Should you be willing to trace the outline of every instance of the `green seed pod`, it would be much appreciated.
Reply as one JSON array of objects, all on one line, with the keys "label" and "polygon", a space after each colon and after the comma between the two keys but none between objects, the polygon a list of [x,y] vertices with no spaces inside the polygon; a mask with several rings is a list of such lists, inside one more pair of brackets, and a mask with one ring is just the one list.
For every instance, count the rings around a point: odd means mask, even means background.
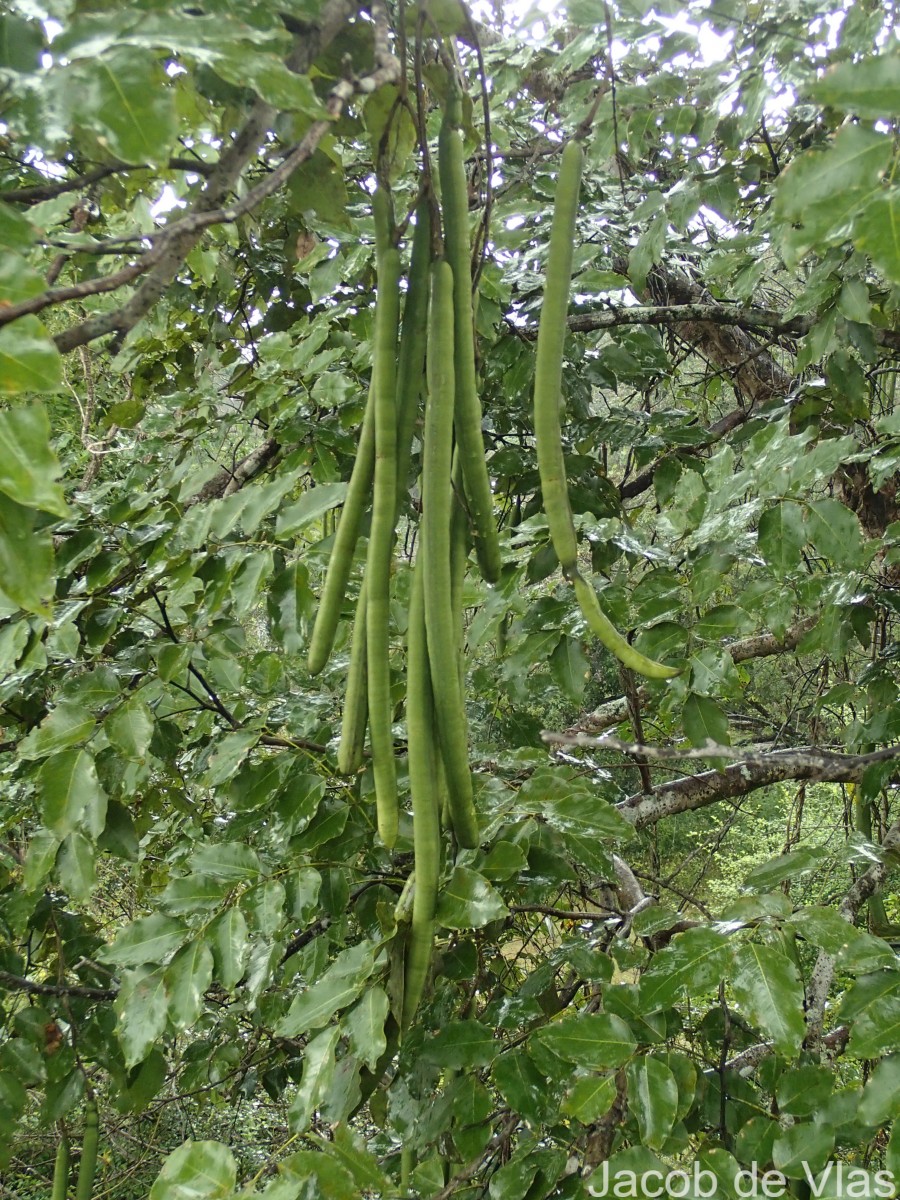
[{"label": "green seed pod", "polygon": [[578,142],[570,141],[563,151],[547,260],[547,267],[536,354],[534,397],[534,423],[536,448],[543,500],[553,546],[565,574],[572,582],[583,614],[589,626],[603,644],[627,667],[648,678],[669,678],[678,674],[677,669],[656,662],[639,653],[615,628],[603,612],[594,589],[579,573],[577,562],[577,539],[567,488],[560,419],[562,369],[583,152]]},{"label": "green seed pod", "polygon": [[441,682],[434,695],[442,758],[446,772],[449,808],[456,838],[463,847],[476,847],[479,843],[478,826],[473,804],[464,696],[459,685],[457,618],[453,608],[450,535],[453,497],[451,479],[454,385],[454,339],[453,275],[448,263],[441,261],[434,263],[431,274],[431,302],[428,331],[427,389],[423,454],[422,513],[420,552],[423,560],[425,617],[431,677]]}]

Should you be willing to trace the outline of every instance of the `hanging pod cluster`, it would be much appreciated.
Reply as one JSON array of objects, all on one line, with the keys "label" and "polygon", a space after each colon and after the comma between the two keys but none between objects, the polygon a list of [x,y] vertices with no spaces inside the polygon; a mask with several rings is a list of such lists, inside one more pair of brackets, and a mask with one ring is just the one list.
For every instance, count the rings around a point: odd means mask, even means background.
[{"label": "hanging pod cluster", "polygon": [[621,635],[603,611],[593,586],[578,570],[577,539],[566,480],[560,415],[562,369],[583,158],[582,146],[576,139],[568,142],[562,154],[550,240],[536,354],[534,397],[534,427],[541,491],[552,543],[566,578],[573,584],[575,595],[589,628],[623,665],[648,678],[663,679],[678,675],[678,669],[657,662],[640,653]]},{"label": "hanging pod cluster", "polygon": [[[438,164],[441,206],[426,196],[418,206],[402,317],[400,256],[393,244],[390,198],[380,186],[374,196],[377,282],[372,379],[357,455],[334,540],[308,654],[308,669],[315,675],[326,666],[334,641],[365,513],[372,511],[365,570],[357,602],[338,758],[341,773],[354,773],[362,766],[367,729],[374,782],[379,836],[388,848],[394,844],[399,826],[389,651],[390,590],[394,544],[408,473],[420,398],[425,393],[419,535],[408,616],[406,714],[415,860],[415,883],[406,958],[402,1024],[408,1024],[418,1005],[430,967],[442,845],[442,817],[460,846],[474,849],[479,841],[468,752],[468,735],[462,668],[462,586],[470,538],[485,580],[499,581],[501,558],[484,447],[476,377],[467,186],[459,121],[459,95],[451,93],[439,136]],[[444,241],[432,227],[432,212],[439,213]]]}]

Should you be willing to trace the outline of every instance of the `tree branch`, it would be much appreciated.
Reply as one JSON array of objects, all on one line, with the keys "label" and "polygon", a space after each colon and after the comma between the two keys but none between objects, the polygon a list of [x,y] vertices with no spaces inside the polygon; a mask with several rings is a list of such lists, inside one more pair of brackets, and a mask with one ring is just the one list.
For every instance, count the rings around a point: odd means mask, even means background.
[{"label": "tree branch", "polygon": [[[117,161],[113,161],[99,166],[84,174],[71,179],[50,182],[40,185],[0,192],[0,200],[7,203],[36,204],[69,192],[83,190],[111,175],[122,173],[155,169],[151,164],[134,164]],[[171,157],[168,162],[168,168],[207,177],[214,170],[211,165],[200,160],[187,157]]]},{"label": "tree branch", "polygon": [[[544,733],[544,739],[555,744],[612,749],[631,755],[638,753],[658,761],[715,757],[741,758],[725,768],[682,777],[654,787],[649,794],[637,792],[616,805],[621,815],[638,829],[653,825],[666,817],[708,806],[722,800],[746,795],[762,787],[787,780],[848,783],[859,782],[868,766],[900,757],[900,745],[867,754],[847,755],[815,747],[805,747],[767,752],[754,752],[723,746],[684,750],[626,742],[613,738],[593,738],[584,734],[573,735]],[[871,885],[874,891],[880,884],[877,879]],[[896,841],[900,844],[899,828]]]},{"label": "tree branch", "polygon": [[257,477],[272,461],[280,451],[280,445],[276,439],[269,438],[237,463],[233,468],[224,468],[204,484],[202,488],[185,502],[184,509],[189,509],[197,504],[231,494],[237,491],[246,483]]},{"label": "tree branch", "polygon": [[0,987],[15,991],[23,991],[30,994],[52,996],[69,996],[100,1000],[112,1000],[118,995],[118,989],[92,987],[79,985],[42,983],[0,970]]}]

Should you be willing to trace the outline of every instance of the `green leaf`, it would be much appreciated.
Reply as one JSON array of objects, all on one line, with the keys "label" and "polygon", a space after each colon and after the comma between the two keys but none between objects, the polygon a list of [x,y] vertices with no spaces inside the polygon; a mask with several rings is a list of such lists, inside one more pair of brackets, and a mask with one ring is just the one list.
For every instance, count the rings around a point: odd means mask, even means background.
[{"label": "green leaf", "polygon": [[550,670],[559,687],[569,699],[579,702],[583,696],[587,682],[590,677],[590,666],[581,641],[563,634],[550,657]]},{"label": "green leaf", "polygon": [[[900,992],[889,990],[872,996],[871,1000],[862,1008],[852,1021],[848,1054],[861,1059],[873,1059],[900,1049]],[[896,976],[895,972],[879,973],[879,982],[883,975],[893,980]],[[855,986],[860,989],[860,982]]]},{"label": "green leaf", "polygon": [[112,712],[104,722],[103,728],[110,742],[129,759],[140,762],[145,760],[155,729],[155,722],[149,707],[142,699],[135,697]]},{"label": "green leaf", "polygon": [[794,159],[780,175],[775,196],[775,214],[782,222],[782,245],[788,263],[795,262],[815,246],[832,238],[839,240],[852,233],[855,217],[882,189],[882,177],[888,170],[892,153],[887,135],[858,125],[845,125],[826,150],[813,150]]},{"label": "green leaf", "polygon": [[357,1058],[374,1071],[378,1060],[386,1047],[385,1025],[389,1011],[389,999],[384,989],[376,985],[367,988],[358,1002],[342,1017],[342,1027],[348,1035],[350,1048]]},{"label": "green leaf", "polygon": [[168,999],[168,1013],[170,1021],[178,1032],[191,1028],[197,1020],[203,1008],[205,993],[211,982],[213,971],[213,955],[205,940],[197,939],[184,946],[178,951],[165,971],[165,986]]},{"label": "green leaf", "polygon": [[242,843],[232,842],[200,844],[194,851],[190,861],[190,867],[192,872],[234,884],[259,878],[262,868],[256,852],[250,847]]},{"label": "green leaf", "polygon": [[574,1117],[585,1124],[592,1124],[609,1111],[617,1095],[616,1074],[600,1075],[592,1075],[576,1079],[563,1101],[562,1108],[563,1113]]},{"label": "green leaf", "polygon": [[789,1113],[796,1117],[814,1116],[826,1103],[831,1094],[835,1079],[830,1069],[810,1064],[801,1064],[784,1073],[778,1081],[776,1096],[780,1112]]},{"label": "green leaf", "polygon": [[328,1137],[313,1134],[308,1136],[324,1154],[331,1156],[349,1172],[356,1184],[357,1195],[369,1193],[386,1194],[391,1190],[391,1186],[382,1170],[374,1153],[367,1149],[363,1138],[346,1123],[342,1123],[334,1128]]},{"label": "green leaf", "polygon": [[[326,1197],[330,1200],[359,1200],[361,1193],[352,1175],[343,1164],[330,1155],[316,1150],[301,1150],[294,1153],[279,1165],[285,1181],[291,1189],[287,1196]],[[302,1182],[301,1186],[298,1192],[298,1183]]]},{"label": "green leaf", "polygon": [[210,758],[208,766],[201,778],[202,786],[215,790],[232,778],[247,755],[259,740],[260,731],[255,731],[236,731],[225,735],[217,741],[215,751]]},{"label": "green leaf", "polygon": [[799,1050],[805,1034],[803,987],[795,964],[788,958],[770,947],[751,943],[739,947],[734,958],[734,965],[729,981],[738,1004],[751,1020],[770,1037],[779,1053],[792,1058]]},{"label": "green leaf", "polygon": [[722,604],[710,608],[694,627],[694,633],[699,639],[714,641],[749,633],[754,627],[753,617],[735,604]]},{"label": "green leaf", "polygon": [[60,354],[44,326],[36,316],[27,315],[0,329],[0,393],[9,395],[24,392],[53,392],[62,385],[62,362]]},{"label": "green leaf", "polygon": [[36,890],[44,881],[54,866],[61,839],[58,835],[47,829],[38,829],[30,839],[24,865],[23,882],[27,891]]},{"label": "green leaf", "polygon": [[83,833],[76,831],[68,834],[61,844],[56,861],[57,874],[62,886],[71,898],[77,900],[85,900],[89,896],[96,884],[95,853],[93,843],[87,839]]},{"label": "green leaf", "polygon": [[494,1085],[512,1111],[519,1113],[528,1124],[538,1127],[555,1108],[553,1090],[548,1079],[539,1071],[525,1049],[519,1048],[499,1056],[493,1061],[492,1078]]},{"label": "green leaf", "polygon": [[208,911],[220,906],[231,885],[221,880],[195,874],[191,874],[184,877],[171,879],[159,898],[159,905],[172,915],[190,915]]},{"label": "green leaf", "polygon": [[698,748],[703,748],[709,745],[730,745],[729,725],[727,715],[716,702],[702,695],[691,693],[685,702],[682,712],[682,720],[685,733],[692,745]]},{"label": "green leaf", "polygon": [[291,71],[280,57],[259,51],[250,51],[245,43],[234,47],[232,52],[218,55],[214,64],[214,71],[228,82],[243,87],[251,87],[259,97],[279,110],[297,111],[318,119],[328,116],[314,89],[309,76]]},{"label": "green leaf", "polygon": [[339,1026],[332,1026],[310,1040],[305,1047],[303,1073],[298,1090],[288,1109],[288,1125],[294,1133],[301,1133],[306,1129],[317,1106],[328,1093],[334,1076],[335,1066],[334,1054],[340,1035]]},{"label": "green leaf", "polygon": [[38,774],[42,821],[61,839],[78,828],[84,828],[96,839],[104,829],[107,805],[107,797],[99,782],[93,757],[85,749],[55,754],[43,764]]},{"label": "green leaf", "polygon": [[166,161],[176,140],[177,126],[174,89],[154,54],[131,47],[121,47],[89,62],[82,61],[72,67],[71,93],[78,119],[95,133],[99,141],[106,144],[113,155],[129,163],[157,163]]},{"label": "green leaf", "polygon": [[773,1144],[772,1157],[775,1167],[790,1179],[808,1179],[824,1167],[834,1148],[835,1135],[834,1129],[824,1123],[796,1124],[782,1131]]},{"label": "green leaf", "polygon": [[895,1117],[900,1108],[900,1055],[895,1055],[878,1063],[864,1087],[857,1114],[860,1121],[867,1125],[878,1126]]},{"label": "green leaf", "polygon": [[804,847],[780,856],[753,869],[746,878],[744,886],[748,889],[761,892],[771,890],[787,878],[798,878],[815,870],[820,866],[826,854],[823,847]]},{"label": "green leaf", "polygon": [[643,1006],[648,1013],[669,1007],[681,992],[687,991],[694,997],[714,989],[727,973],[731,952],[730,944],[724,935],[712,929],[700,927],[677,934],[669,944],[655,954],[641,980],[640,991]]},{"label": "green leaf", "polygon": [[857,62],[844,62],[830,68],[823,78],[811,85],[810,95],[821,104],[836,108],[859,117],[876,119],[900,116],[900,55],[888,53],[875,56],[870,55]]},{"label": "green leaf", "polygon": [[313,600],[308,581],[308,572],[304,564],[297,561],[289,564],[275,575],[270,584],[267,600],[267,607],[273,636],[287,654],[295,654],[302,648],[301,620],[303,612],[309,609]]},{"label": "green leaf", "polygon": [[279,511],[276,526],[276,536],[280,538],[293,536],[308,525],[322,517],[326,513],[345,501],[348,483],[334,483],[316,486],[306,491],[298,501]]},{"label": "green leaf", "polygon": [[637,1121],[642,1143],[655,1150],[660,1150],[668,1138],[677,1116],[679,1093],[675,1077],[666,1065],[658,1059],[646,1054],[627,1064],[626,1071],[629,1107]]},{"label": "green leaf", "polygon": [[862,537],[859,521],[855,514],[837,500],[827,498],[807,503],[807,521],[808,539],[819,553],[841,567],[852,568],[859,565],[863,554]]},{"label": "green leaf", "polygon": [[87,739],[95,729],[95,718],[88,710],[70,701],[62,700],[22,742],[19,748],[19,757],[25,759],[39,759],[59,752]]},{"label": "green leaf", "polygon": [[763,512],[758,525],[758,543],[760,551],[777,576],[781,577],[795,570],[800,563],[802,552],[807,540],[807,531],[804,524],[802,507],[793,501],[782,501]]},{"label": "green leaf", "polygon": [[561,780],[556,795],[544,799],[539,806],[548,824],[562,833],[589,840],[595,843],[606,840],[621,840],[633,836],[633,829],[614,807],[591,791],[566,787]]},{"label": "green leaf", "polygon": [[304,992],[294,998],[287,1013],[278,1023],[276,1029],[281,1037],[295,1037],[325,1025],[338,1010],[346,1007],[357,999],[374,968],[375,960],[374,945],[369,942],[362,942],[341,952],[323,975]]},{"label": "green leaf", "polygon": [[776,209],[788,221],[809,219],[809,208],[831,205],[831,215],[823,212],[823,229],[828,229],[877,187],[890,162],[892,152],[889,138],[885,135],[858,125],[847,125],[842,128],[827,149],[810,151],[793,160],[778,178]]},{"label": "green leaf", "polygon": [[398,89],[395,84],[387,84],[379,88],[366,99],[363,111],[363,117],[373,154],[382,157],[391,179],[403,170],[416,144],[416,129],[408,111],[397,105]]},{"label": "green leaf", "polygon": [[168,1156],[149,1193],[149,1200],[229,1200],[236,1186],[237,1164],[231,1149],[218,1142],[189,1140]]},{"label": "green leaf", "polygon": [[448,929],[478,929],[499,918],[508,915],[508,910],[499,894],[483,876],[468,868],[456,867],[448,883],[440,891],[436,914],[436,921]]},{"label": "green leaf", "polygon": [[163,682],[168,682],[181,676],[187,669],[191,659],[193,648],[190,644],[167,644],[160,647],[156,653],[159,677]]},{"label": "green leaf", "polygon": [[53,544],[49,532],[36,529],[36,514],[34,510],[21,506],[0,493],[0,579],[3,593],[16,605],[27,611],[47,616],[49,612],[48,602],[53,595],[55,584]]},{"label": "green leaf", "polygon": [[542,1029],[534,1036],[554,1053],[580,1067],[600,1070],[618,1067],[624,1064],[635,1051],[636,1045],[627,1024],[620,1017],[604,1014],[589,1014],[580,1016],[568,1016]]},{"label": "green leaf", "polygon": [[643,289],[650,270],[659,261],[665,246],[667,224],[664,214],[657,214],[641,234],[639,240],[629,253],[629,277],[633,286],[639,290]]},{"label": "green leaf", "polygon": [[114,1006],[117,1017],[117,1036],[123,1051],[127,1068],[143,1061],[164,1033],[167,1025],[167,1000],[162,969],[139,968],[138,970],[124,972]]},{"label": "green leaf", "polygon": [[218,916],[208,927],[207,935],[213,952],[215,977],[226,991],[232,992],[243,976],[245,971],[250,949],[247,922],[243,913],[237,906],[233,906]]},{"label": "green leaf", "polygon": [[428,1061],[440,1066],[460,1070],[486,1065],[492,1061],[499,1049],[489,1028],[477,1020],[461,1020],[446,1022],[441,1029],[423,1044],[422,1055]]},{"label": "green leaf", "polygon": [[120,929],[113,943],[99,952],[102,959],[122,967],[138,966],[142,964],[162,961],[180,946],[185,939],[186,929],[182,922],[160,914],[154,914],[138,919]]},{"label": "green leaf", "polygon": [[19,504],[63,517],[69,515],[62,488],[57,481],[61,474],[61,467],[50,446],[50,426],[47,414],[42,404],[19,406],[0,413],[0,444],[4,448],[0,459],[0,491]]},{"label": "green leaf", "polygon": [[896,284],[900,282],[900,189],[896,188],[878,195],[869,202],[854,223],[853,236],[856,247],[868,255],[890,281]]},{"label": "green leaf", "polygon": [[143,418],[146,412],[146,406],[137,400],[125,400],[109,405],[104,414],[104,423],[109,428],[115,426],[128,429],[136,427]]}]

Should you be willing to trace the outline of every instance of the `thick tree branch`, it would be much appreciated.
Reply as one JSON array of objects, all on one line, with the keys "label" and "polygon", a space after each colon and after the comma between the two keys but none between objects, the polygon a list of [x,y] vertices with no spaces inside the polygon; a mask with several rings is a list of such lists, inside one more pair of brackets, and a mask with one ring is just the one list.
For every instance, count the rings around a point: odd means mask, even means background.
[{"label": "thick tree branch", "polygon": [[[644,828],[672,815],[705,807],[723,800],[743,796],[770,784],[791,780],[846,783],[859,782],[868,766],[900,758],[900,745],[861,755],[847,755],[815,747],[804,747],[766,752],[751,752],[731,747],[710,745],[704,748],[683,750],[627,742],[613,738],[593,738],[582,733],[574,735],[543,733],[544,740],[554,744],[616,750],[629,755],[640,754],[657,762],[708,757],[741,758],[721,770],[710,770],[658,785],[648,794],[637,792],[616,806],[623,817],[637,828]],[[881,884],[878,878],[871,885],[873,891]],[[896,839],[900,846],[899,827]]]}]

